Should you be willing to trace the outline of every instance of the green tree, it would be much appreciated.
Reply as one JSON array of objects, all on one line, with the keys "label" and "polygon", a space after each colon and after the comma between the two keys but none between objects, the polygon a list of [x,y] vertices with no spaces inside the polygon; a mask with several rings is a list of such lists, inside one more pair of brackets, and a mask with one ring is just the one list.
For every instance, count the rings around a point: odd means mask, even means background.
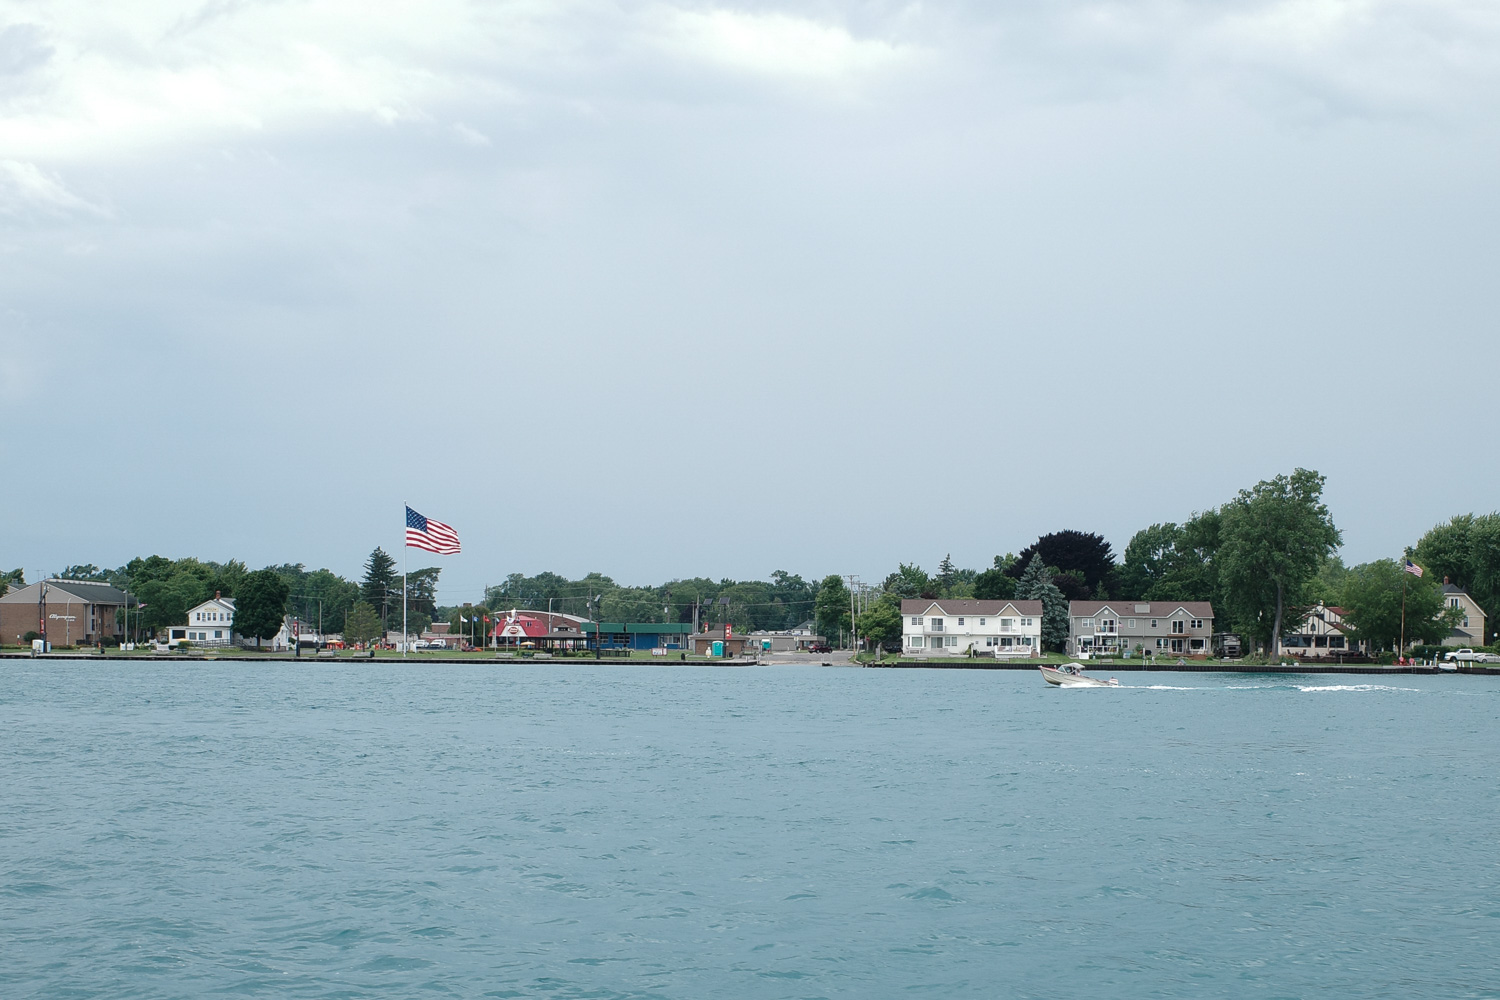
[{"label": "green tree", "polygon": [[1435,583],[1444,578],[1465,589],[1490,616],[1486,625],[1487,639],[1495,634],[1495,623],[1500,621],[1497,611],[1500,607],[1500,513],[1477,515],[1471,514],[1459,515],[1428,531],[1418,543],[1413,556],[1433,577]]},{"label": "green tree", "polygon": [[1056,585],[1040,553],[1033,553],[1016,586],[1016,600],[1040,600],[1043,605],[1041,628],[1041,639],[1044,649],[1055,652],[1065,649],[1069,634],[1068,602]]},{"label": "green tree", "polygon": [[1345,609],[1344,619],[1354,628],[1357,638],[1370,642],[1372,648],[1395,648],[1400,642],[1403,632],[1403,596],[1404,600],[1404,635],[1406,642],[1441,643],[1462,616],[1461,609],[1447,607],[1440,587],[1428,575],[1420,578],[1405,572],[1396,560],[1384,559],[1354,567],[1346,571],[1341,601]]},{"label": "green tree", "polygon": [[829,574],[822,582],[815,601],[815,616],[817,631],[833,644],[842,644],[844,633],[849,632],[851,612],[849,592],[842,578],[836,574]]},{"label": "green tree", "polygon": [[81,564],[67,567],[56,575],[61,579],[87,581],[104,581],[108,578],[108,574],[92,564]]},{"label": "green tree", "polygon": [[435,601],[438,579],[441,572],[441,567],[428,567],[409,571],[406,577],[406,607],[409,621],[415,615],[423,615],[430,622],[436,611]]},{"label": "green tree", "polygon": [[383,630],[380,618],[372,606],[364,602],[359,602],[353,606],[348,615],[343,634],[346,642],[369,644],[381,635]]},{"label": "green tree", "polygon": [[1091,597],[1100,592],[1109,593],[1118,592],[1117,570],[1111,546],[1101,535],[1073,530],[1065,530],[1041,536],[1037,541],[1023,550],[1009,571],[1012,576],[1019,577],[1027,570],[1033,555],[1040,554],[1046,566],[1060,573],[1074,572],[1080,580],[1083,593]]},{"label": "green tree", "polygon": [[979,573],[974,582],[973,595],[977,600],[1004,600],[1013,599],[1016,594],[1017,581],[997,566]]},{"label": "green tree", "polygon": [[401,591],[394,559],[378,546],[371,554],[364,567],[365,573],[360,589],[360,600],[378,610],[386,629],[391,627],[392,615],[399,624]]},{"label": "green tree", "polygon": [[1336,550],[1342,539],[1321,496],[1326,478],[1316,472],[1298,468],[1289,476],[1283,474],[1243,491],[1223,508],[1217,562],[1239,622],[1265,639],[1271,655],[1278,655],[1280,635],[1289,607],[1295,604],[1325,558]]},{"label": "green tree", "polygon": [[267,568],[247,574],[240,586],[235,605],[235,629],[242,637],[255,638],[258,649],[262,640],[274,637],[282,627],[289,592],[289,588],[284,578],[273,569]]},{"label": "green tree", "polygon": [[934,599],[939,596],[940,585],[932,579],[918,565],[901,563],[897,571],[887,576],[883,583],[883,591],[900,599],[910,599],[921,598]]},{"label": "green tree", "polygon": [[882,644],[901,640],[903,632],[903,623],[898,599],[888,593],[877,600],[857,617],[857,632],[865,642],[870,651],[878,657],[880,653]]},{"label": "green tree", "polygon": [[0,596],[4,596],[12,586],[19,587],[25,587],[24,571],[20,568],[7,571],[0,571]]}]

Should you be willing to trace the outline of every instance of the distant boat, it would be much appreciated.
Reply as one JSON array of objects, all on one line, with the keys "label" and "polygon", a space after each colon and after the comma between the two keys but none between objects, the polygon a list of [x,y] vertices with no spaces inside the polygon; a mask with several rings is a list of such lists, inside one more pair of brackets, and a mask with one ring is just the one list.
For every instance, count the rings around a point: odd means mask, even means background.
[{"label": "distant boat", "polygon": [[1081,664],[1072,661],[1057,668],[1042,666],[1038,668],[1048,684],[1063,687],[1113,687],[1119,684],[1116,678],[1105,680],[1083,674]]}]

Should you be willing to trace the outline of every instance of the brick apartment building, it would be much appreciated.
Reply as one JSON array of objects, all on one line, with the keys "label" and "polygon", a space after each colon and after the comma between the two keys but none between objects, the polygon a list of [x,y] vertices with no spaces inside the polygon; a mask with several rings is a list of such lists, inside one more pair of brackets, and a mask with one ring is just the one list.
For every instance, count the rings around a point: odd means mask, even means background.
[{"label": "brick apartment building", "polygon": [[[0,639],[7,643],[19,643],[27,632],[41,632],[40,621],[45,619],[47,640],[57,648],[66,645],[91,645],[103,638],[121,638],[124,629],[117,613],[126,603],[126,595],[114,586],[100,582],[49,579],[12,590],[0,599]],[[37,604],[44,587],[46,591],[45,606]]]}]

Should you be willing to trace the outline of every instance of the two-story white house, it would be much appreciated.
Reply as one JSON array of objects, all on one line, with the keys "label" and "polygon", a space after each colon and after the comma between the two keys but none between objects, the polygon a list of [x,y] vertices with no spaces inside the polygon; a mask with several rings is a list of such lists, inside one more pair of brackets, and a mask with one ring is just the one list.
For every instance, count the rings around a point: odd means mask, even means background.
[{"label": "two-story white house", "polygon": [[197,645],[216,645],[229,646],[233,641],[233,630],[235,603],[233,598],[222,598],[217,592],[213,598],[187,611],[187,624],[183,626],[173,626],[168,631],[168,643],[187,641]]},{"label": "two-story white house", "polygon": [[1067,651],[1073,656],[1092,655],[1117,656],[1129,650],[1134,655],[1206,656],[1211,650],[1214,611],[1208,602],[1071,601],[1069,611],[1070,631]]},{"label": "two-story white house", "polygon": [[953,599],[949,600],[909,599],[902,601],[903,651],[907,656],[969,655],[971,650],[980,655],[1029,657],[1041,653],[1041,601]]}]

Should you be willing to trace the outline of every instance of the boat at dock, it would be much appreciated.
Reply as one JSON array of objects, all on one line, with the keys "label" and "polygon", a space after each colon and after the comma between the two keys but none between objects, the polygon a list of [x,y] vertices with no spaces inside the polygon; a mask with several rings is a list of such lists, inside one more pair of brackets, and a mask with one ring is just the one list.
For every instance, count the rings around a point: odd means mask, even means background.
[{"label": "boat at dock", "polygon": [[1119,685],[1118,679],[1112,677],[1106,680],[1089,676],[1083,673],[1081,664],[1072,661],[1059,667],[1039,666],[1039,670],[1047,683],[1061,687],[1115,687]]}]

